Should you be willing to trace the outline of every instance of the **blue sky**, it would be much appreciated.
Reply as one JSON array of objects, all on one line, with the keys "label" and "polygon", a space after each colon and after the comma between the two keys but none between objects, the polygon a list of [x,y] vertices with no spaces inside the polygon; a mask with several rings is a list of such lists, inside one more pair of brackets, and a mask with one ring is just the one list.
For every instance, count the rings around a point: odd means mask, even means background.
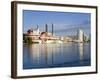
[{"label": "blue sky", "polygon": [[90,28],[91,24],[90,26],[91,14],[89,13],[83,13],[67,12],[60,12],[44,11],[39,11],[27,10],[23,10],[23,31],[25,32],[30,28],[31,28],[35,29],[37,26],[38,25],[41,32],[44,31],[45,31],[45,24],[48,24],[49,32],[51,32],[51,25],[54,24],[54,34],[57,35],[63,36],[64,34],[64,36],[71,35],[75,35],[78,29],[82,29],[86,35],[89,35],[90,33]]}]

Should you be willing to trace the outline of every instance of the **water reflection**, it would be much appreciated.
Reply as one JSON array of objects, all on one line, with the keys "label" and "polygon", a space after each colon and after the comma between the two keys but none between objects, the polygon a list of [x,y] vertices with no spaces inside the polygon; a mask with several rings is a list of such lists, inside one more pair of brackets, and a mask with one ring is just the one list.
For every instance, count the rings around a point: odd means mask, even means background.
[{"label": "water reflection", "polygon": [[[44,68],[59,67],[66,67],[81,66],[89,66],[90,64],[90,48],[89,44],[85,43],[88,45],[84,45],[83,43],[69,43],[65,44],[41,44],[25,45],[23,47],[23,63],[24,61],[23,68],[25,69]],[[88,48],[83,48],[86,47]],[[88,58],[87,56],[88,54]]]},{"label": "water reflection", "polygon": [[84,48],[84,43],[79,43],[79,50],[80,60],[83,60],[83,53],[84,49],[83,46]]}]

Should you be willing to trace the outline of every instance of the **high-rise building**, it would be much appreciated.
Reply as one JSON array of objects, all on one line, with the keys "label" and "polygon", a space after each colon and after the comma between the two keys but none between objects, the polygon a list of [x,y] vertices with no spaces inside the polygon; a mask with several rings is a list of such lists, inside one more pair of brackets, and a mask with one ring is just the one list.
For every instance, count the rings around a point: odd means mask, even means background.
[{"label": "high-rise building", "polygon": [[78,38],[79,42],[83,42],[84,40],[84,32],[81,30],[79,30],[78,34]]}]

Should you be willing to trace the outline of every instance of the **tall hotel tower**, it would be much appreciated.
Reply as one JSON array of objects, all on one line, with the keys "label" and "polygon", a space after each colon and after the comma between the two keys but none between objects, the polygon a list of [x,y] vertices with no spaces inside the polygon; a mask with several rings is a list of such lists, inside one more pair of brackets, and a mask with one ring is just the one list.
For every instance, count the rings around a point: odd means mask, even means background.
[{"label": "tall hotel tower", "polygon": [[78,34],[78,38],[79,42],[83,42],[84,40],[84,32],[81,30],[79,30]]}]

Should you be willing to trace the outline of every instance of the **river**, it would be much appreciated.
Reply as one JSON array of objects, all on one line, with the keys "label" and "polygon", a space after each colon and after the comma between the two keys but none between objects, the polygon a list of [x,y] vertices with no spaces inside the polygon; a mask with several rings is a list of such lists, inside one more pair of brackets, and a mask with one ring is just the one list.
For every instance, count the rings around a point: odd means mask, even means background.
[{"label": "river", "polygon": [[23,69],[34,69],[38,68],[36,69],[45,68],[50,68],[65,67],[74,67],[89,66],[91,65],[91,52],[90,45],[91,47],[90,43],[80,43],[68,42],[70,43],[59,44],[55,43],[57,44],[39,44],[23,45]]}]

